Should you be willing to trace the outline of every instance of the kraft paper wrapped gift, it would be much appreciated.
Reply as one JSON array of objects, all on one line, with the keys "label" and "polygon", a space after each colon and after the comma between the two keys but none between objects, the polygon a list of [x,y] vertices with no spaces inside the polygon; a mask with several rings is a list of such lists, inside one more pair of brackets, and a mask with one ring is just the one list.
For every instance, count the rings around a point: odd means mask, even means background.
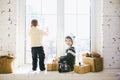
[{"label": "kraft paper wrapped gift", "polygon": [[12,65],[13,62],[15,58],[11,57],[0,57],[0,74],[11,73],[13,72]]},{"label": "kraft paper wrapped gift", "polygon": [[47,71],[58,71],[58,64],[56,63],[51,63],[47,64]]},{"label": "kraft paper wrapped gift", "polygon": [[88,64],[90,64],[90,71],[93,72],[98,72],[103,70],[103,58],[94,58],[88,57],[84,57],[82,58],[83,62],[83,63]]},{"label": "kraft paper wrapped gift", "polygon": [[83,65],[75,65],[74,68],[74,72],[81,74],[87,73],[90,72],[90,65],[89,64],[85,64]]}]

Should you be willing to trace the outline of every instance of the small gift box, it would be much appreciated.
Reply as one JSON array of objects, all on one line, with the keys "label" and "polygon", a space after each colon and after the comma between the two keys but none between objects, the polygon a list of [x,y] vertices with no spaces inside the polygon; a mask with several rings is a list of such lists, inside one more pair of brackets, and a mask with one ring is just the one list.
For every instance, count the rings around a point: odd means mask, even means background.
[{"label": "small gift box", "polygon": [[12,73],[13,71],[12,64],[15,58],[16,57],[8,56],[0,56],[0,74],[8,73]]},{"label": "small gift box", "polygon": [[84,64],[82,65],[75,65],[74,68],[74,72],[81,74],[87,73],[90,72],[90,65],[88,64]]},{"label": "small gift box", "polygon": [[96,58],[87,57],[83,57],[83,59],[82,57],[83,63],[88,64],[90,64],[90,71],[93,72],[98,72],[103,70],[103,58],[98,58],[94,57]]},{"label": "small gift box", "polygon": [[53,59],[52,63],[48,63],[47,66],[47,71],[58,71],[58,63],[56,63]]}]

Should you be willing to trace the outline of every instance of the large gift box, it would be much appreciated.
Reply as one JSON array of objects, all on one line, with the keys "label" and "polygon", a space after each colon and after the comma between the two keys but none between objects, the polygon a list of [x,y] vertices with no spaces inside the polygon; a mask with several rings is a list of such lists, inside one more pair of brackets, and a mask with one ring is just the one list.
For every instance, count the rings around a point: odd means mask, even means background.
[{"label": "large gift box", "polygon": [[74,68],[74,72],[81,74],[87,73],[90,72],[90,65],[89,64],[85,64],[83,65],[75,65]]},{"label": "large gift box", "polygon": [[56,63],[48,63],[47,66],[47,71],[58,71],[58,64]]},{"label": "large gift box", "polygon": [[100,57],[100,58],[93,57],[95,58],[88,57],[84,57],[82,58],[83,62],[83,63],[88,64],[90,64],[90,71],[93,72],[98,72],[103,70],[103,58]]},{"label": "large gift box", "polygon": [[12,65],[13,62],[15,58],[14,57],[4,56],[0,56],[0,74],[8,73],[12,73],[13,72]]}]

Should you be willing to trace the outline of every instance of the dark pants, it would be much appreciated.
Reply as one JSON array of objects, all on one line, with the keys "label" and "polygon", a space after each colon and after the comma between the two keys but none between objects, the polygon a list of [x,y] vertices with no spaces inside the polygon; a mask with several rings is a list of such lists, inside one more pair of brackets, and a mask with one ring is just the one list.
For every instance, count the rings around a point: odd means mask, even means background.
[{"label": "dark pants", "polygon": [[61,56],[60,59],[59,63],[64,63],[64,60],[70,67],[72,72],[74,70],[75,58],[74,56],[69,57]]},{"label": "dark pants", "polygon": [[45,70],[45,66],[44,62],[45,56],[44,51],[42,46],[40,47],[32,47],[31,51],[32,53],[32,70],[36,70],[37,68],[37,62],[39,58],[39,69],[41,70]]}]

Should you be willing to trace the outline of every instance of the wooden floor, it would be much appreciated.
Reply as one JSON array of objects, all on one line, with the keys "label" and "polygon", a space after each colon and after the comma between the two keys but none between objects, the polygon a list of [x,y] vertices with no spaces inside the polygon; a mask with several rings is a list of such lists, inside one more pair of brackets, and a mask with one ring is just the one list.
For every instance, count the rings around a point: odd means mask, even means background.
[{"label": "wooden floor", "polygon": [[50,72],[46,71],[40,71],[38,70],[33,72],[32,70],[31,72],[31,68],[30,66],[28,67],[21,67],[16,69],[13,73],[9,74],[0,74],[0,80],[120,80],[120,69],[104,69],[103,71],[99,72],[91,72],[84,74],[78,74],[74,72],[64,73],[60,73],[56,71],[48,71]]}]

